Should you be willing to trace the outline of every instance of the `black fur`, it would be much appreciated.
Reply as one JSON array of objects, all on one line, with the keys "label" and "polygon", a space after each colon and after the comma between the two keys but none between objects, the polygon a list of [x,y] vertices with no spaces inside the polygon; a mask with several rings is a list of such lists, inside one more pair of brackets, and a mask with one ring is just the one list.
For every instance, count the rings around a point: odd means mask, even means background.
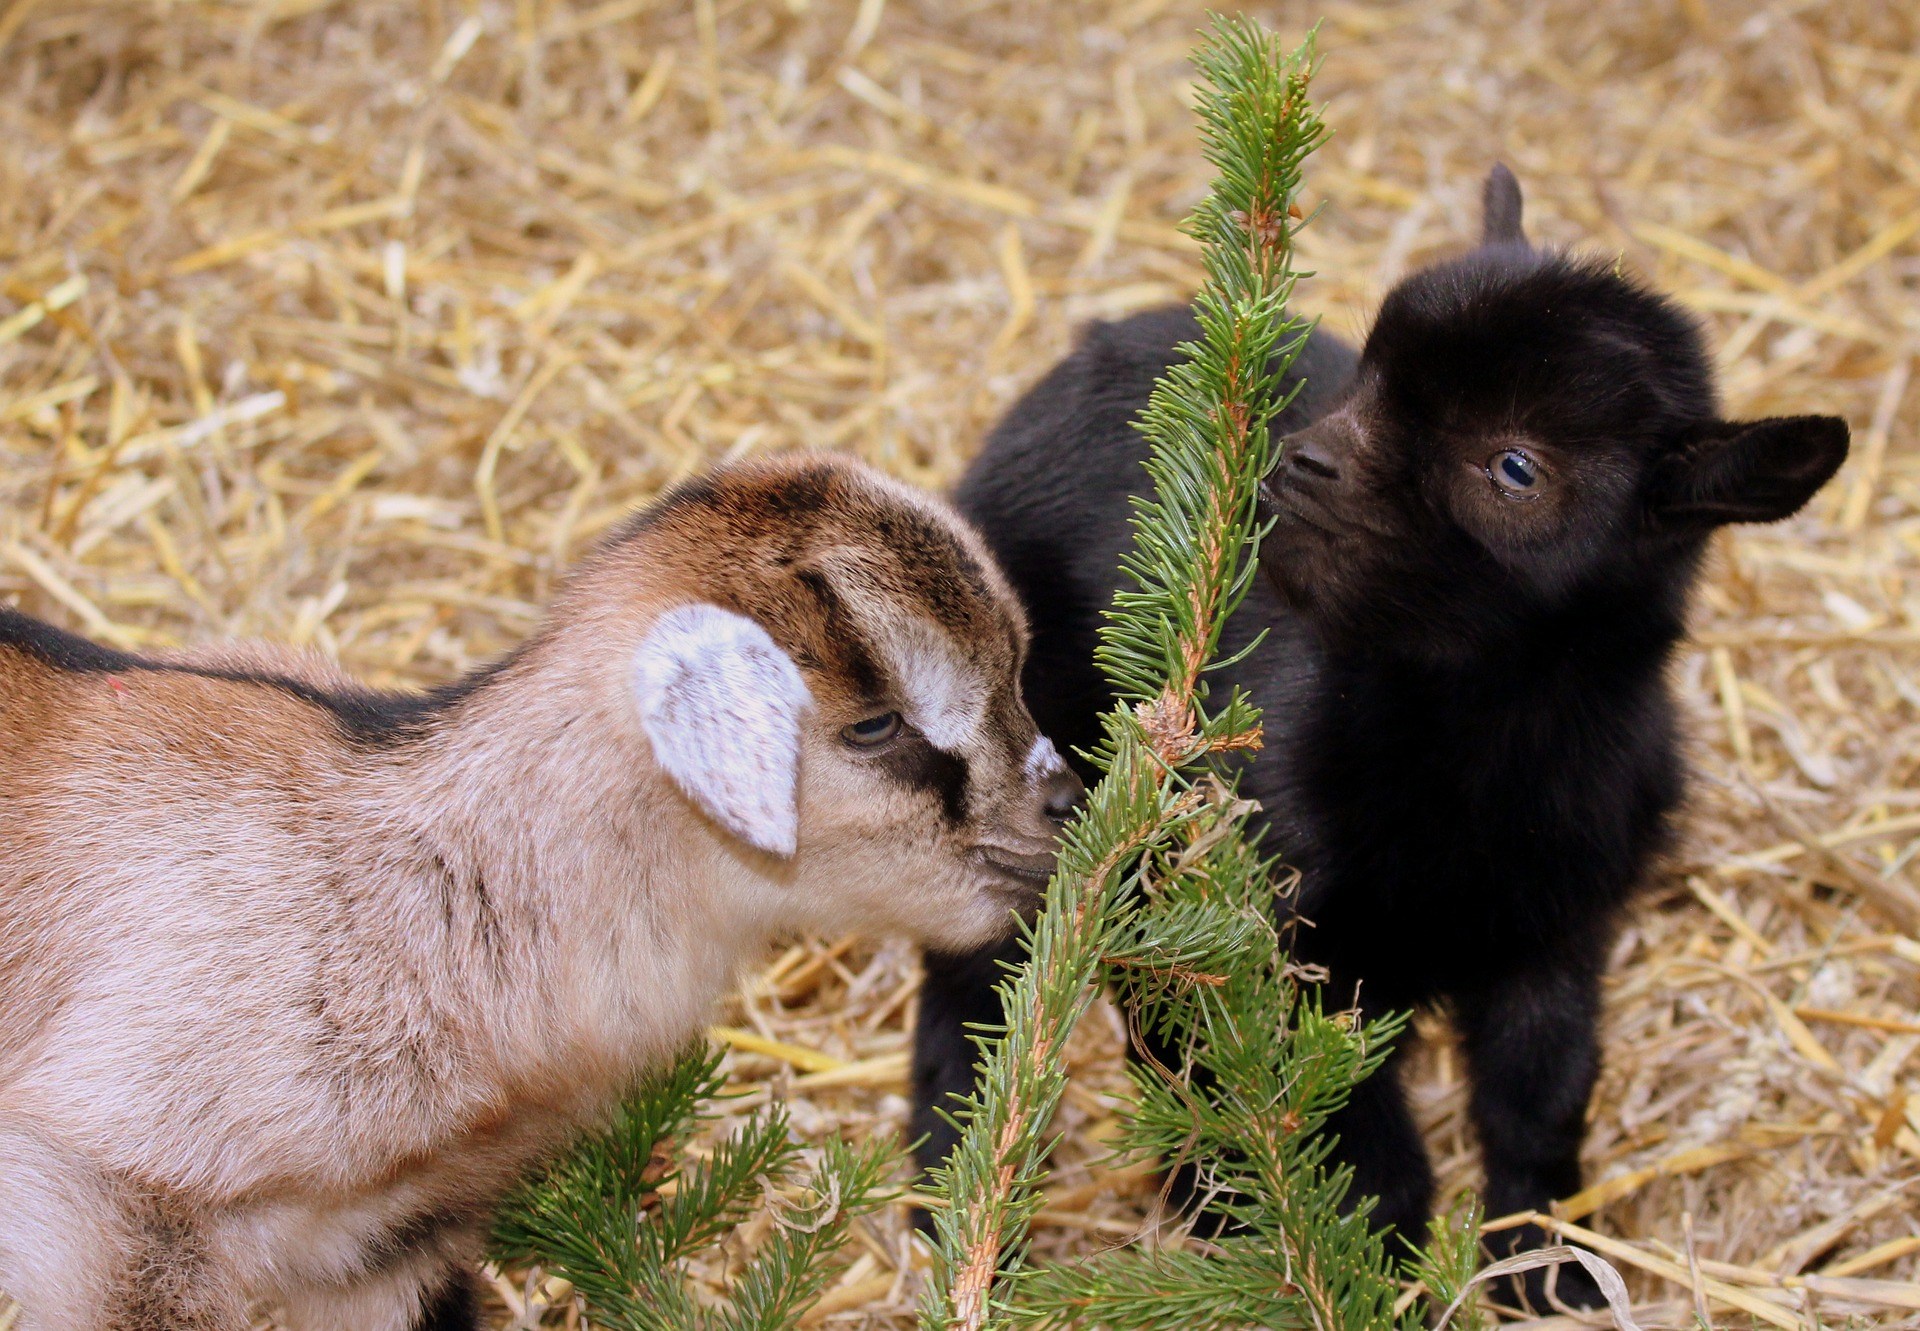
[{"label": "black fur", "polygon": [[[1306,385],[1281,424],[1292,433],[1264,497],[1278,524],[1260,556],[1266,576],[1227,631],[1229,653],[1266,627],[1266,642],[1213,683],[1244,685],[1265,711],[1266,745],[1245,770],[1244,789],[1264,806],[1268,845],[1301,871],[1294,953],[1329,970],[1328,1002],[1375,1011],[1444,1004],[1460,1029],[1472,1069],[1471,1111],[1483,1146],[1490,1215],[1539,1206],[1579,1189],[1584,1114],[1599,1063],[1597,1015],[1603,961],[1623,905],[1663,845],[1682,784],[1673,705],[1664,676],[1709,531],[1721,521],[1778,519],[1797,509],[1845,459],[1847,427],[1828,417],[1735,424],[1719,421],[1705,348],[1691,319],[1608,266],[1531,249],[1520,232],[1518,187],[1502,169],[1487,183],[1487,243],[1466,257],[1416,273],[1388,295],[1361,356],[1317,333],[1293,371]],[[1131,423],[1193,324],[1185,311],[1159,311],[1096,329],[999,424],[957,495],[1027,603],[1035,635],[1023,685],[1036,720],[1064,748],[1089,746],[1109,695],[1092,661],[1096,626],[1115,589],[1146,448]],[[998,1023],[996,956],[929,957],[915,1056],[915,1132],[923,1165],[944,1157],[954,1138],[933,1108],[972,1082],[968,1023]],[[1432,1173],[1393,1064],[1358,1089],[1333,1126],[1358,1196],[1379,1196],[1376,1221],[1418,1240],[1432,1202]],[[1512,498],[1495,484],[1507,449],[1525,449],[1542,480],[1531,498]],[[1598,1293],[1575,1268],[1559,1277],[1561,1295],[1592,1303]],[[1512,1232],[1502,1243],[1537,1244],[1538,1230]]]},{"label": "black fur", "polygon": [[1504,164],[1496,164],[1483,184],[1483,244],[1510,243],[1525,243],[1522,222],[1523,201],[1518,181]]},{"label": "black fur", "polygon": [[381,749],[400,744],[423,733],[437,718],[469,697],[512,661],[511,654],[446,685],[422,693],[386,692],[358,688],[324,689],[302,681],[269,673],[195,666],[159,661],[107,647],[0,605],[0,648],[13,648],[59,671],[78,673],[172,672],[274,688],[328,712],[346,740],[362,749]]}]

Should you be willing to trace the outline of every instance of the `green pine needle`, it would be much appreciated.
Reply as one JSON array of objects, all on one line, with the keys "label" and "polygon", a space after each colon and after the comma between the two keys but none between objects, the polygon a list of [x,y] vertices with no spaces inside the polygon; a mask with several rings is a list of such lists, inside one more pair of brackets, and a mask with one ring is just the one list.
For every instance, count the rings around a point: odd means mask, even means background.
[{"label": "green pine needle", "polygon": [[[857,1148],[831,1141],[821,1148],[819,1165],[805,1185],[795,1184],[804,1149],[792,1136],[784,1109],[769,1107],[753,1115],[705,1159],[676,1170],[676,1146],[724,1087],[720,1051],[701,1047],[637,1089],[606,1128],[585,1138],[542,1175],[518,1187],[496,1215],[492,1247],[499,1261],[538,1266],[568,1279],[584,1300],[594,1324],[615,1331],[785,1331],[812,1304],[838,1266],[837,1256],[852,1221],[887,1201],[886,1178],[895,1153],[884,1141]],[[704,1308],[688,1291],[684,1264],[766,1207],[771,1209],[774,1230],[752,1255],[723,1308]]]},{"label": "green pine needle", "polygon": [[[1122,563],[1133,586],[1116,595],[1097,654],[1120,699],[1095,756],[1106,772],[1071,831],[1031,941],[1031,963],[1005,985],[1005,1035],[985,1044],[981,1089],[959,1113],[966,1130],[940,1182],[953,1204],[935,1217],[941,1253],[921,1319],[928,1331],[1022,1322],[1113,1325],[1381,1325],[1399,1290],[1362,1215],[1339,1213],[1347,1177],[1321,1168],[1329,1145],[1312,1134],[1384,1055],[1394,1024],[1364,1028],[1324,1014],[1295,986],[1272,921],[1272,867],[1252,847],[1244,824],[1252,809],[1232,794],[1231,757],[1257,744],[1257,711],[1237,692],[1213,706],[1205,676],[1254,573],[1258,485],[1274,458],[1269,425],[1287,402],[1279,386],[1310,328],[1286,313],[1295,277],[1290,265],[1302,164],[1326,133],[1307,94],[1315,63],[1312,38],[1290,54],[1251,20],[1217,19],[1195,58],[1204,84],[1197,104],[1206,154],[1220,175],[1189,224],[1204,248],[1207,279],[1194,304],[1201,334],[1155,387],[1140,426],[1150,443],[1150,496],[1135,500],[1135,544]],[[1143,1019],[1189,1054],[1182,1069],[1135,1070],[1141,1098],[1126,1124],[1123,1150],[1206,1164],[1201,1177],[1246,1232],[1221,1242],[1213,1257],[1125,1250],[1070,1267],[1024,1273],[1021,1261],[1050,1117],[1063,1089],[1065,1039],[1103,977],[1145,1009]]]}]

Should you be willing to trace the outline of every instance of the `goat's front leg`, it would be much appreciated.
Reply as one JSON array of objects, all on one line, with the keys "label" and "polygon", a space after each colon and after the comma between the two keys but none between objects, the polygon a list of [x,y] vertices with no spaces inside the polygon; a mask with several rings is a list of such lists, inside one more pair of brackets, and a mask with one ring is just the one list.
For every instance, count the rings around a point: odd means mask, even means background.
[{"label": "goat's front leg", "polygon": [[358,1331],[478,1331],[481,1326],[476,1278],[465,1266],[428,1258],[424,1253],[419,1260],[399,1263],[388,1270],[349,1285],[313,1287],[285,1299],[280,1320],[295,1331],[326,1331],[350,1327]]},{"label": "goat's front leg", "polygon": [[478,1331],[481,1325],[475,1276],[461,1267],[446,1272],[446,1277],[439,1288],[428,1296],[420,1316],[414,1323],[413,1331]]},{"label": "goat's front leg", "polygon": [[[1485,1209],[1490,1218],[1525,1210],[1545,1210],[1551,1201],[1580,1191],[1580,1154],[1588,1106],[1599,1066],[1599,967],[1576,963],[1535,967],[1459,999],[1456,1012],[1472,1071],[1471,1113],[1480,1143],[1486,1175]],[[1595,1307],[1603,1301],[1597,1287],[1580,1267],[1568,1263],[1558,1270],[1557,1297],[1572,1306]],[[1497,1257],[1545,1244],[1548,1236],[1539,1226],[1527,1225],[1491,1235],[1489,1246]],[[1537,1269],[1524,1277],[1524,1293],[1535,1311],[1550,1312],[1547,1269]]]},{"label": "goat's front leg", "polygon": [[[0,1112],[0,1294],[15,1302],[11,1318],[18,1331],[139,1331],[162,1327],[244,1331],[246,1324],[238,1299],[196,1270],[184,1269],[179,1254],[156,1246],[154,1217],[143,1213],[139,1198],[107,1178],[91,1161],[21,1115]],[[186,1290],[212,1307],[184,1308],[174,1296]]]},{"label": "goat's front leg", "polygon": [[1324,1131],[1339,1138],[1332,1163],[1351,1165],[1354,1175],[1342,1208],[1350,1210],[1368,1196],[1377,1199],[1368,1219],[1375,1229],[1389,1234],[1388,1253],[1398,1258],[1408,1255],[1396,1238],[1413,1249],[1424,1245],[1435,1183],[1427,1152],[1407,1101],[1401,1077],[1404,1044],[1413,1037],[1408,1033],[1379,1069],[1352,1089],[1347,1104],[1330,1118]]}]

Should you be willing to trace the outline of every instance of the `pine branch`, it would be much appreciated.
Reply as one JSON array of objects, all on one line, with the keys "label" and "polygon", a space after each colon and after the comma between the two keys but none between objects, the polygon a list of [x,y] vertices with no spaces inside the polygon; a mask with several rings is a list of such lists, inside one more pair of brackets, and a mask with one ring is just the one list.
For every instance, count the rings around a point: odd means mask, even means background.
[{"label": "pine branch", "polygon": [[634,1237],[648,1227],[659,1204],[659,1188],[676,1180],[666,1147],[694,1124],[702,1105],[718,1094],[723,1084],[718,1050],[690,1051],[665,1072],[639,1087],[604,1131],[590,1136],[542,1175],[522,1183],[500,1206],[494,1223],[493,1246],[497,1259],[513,1265],[540,1264],[567,1277],[598,1317],[649,1330],[673,1326],[685,1295]]},{"label": "pine branch", "polygon": [[1045,1148],[1043,1133],[1064,1087],[1063,1050],[1109,954],[1178,972],[1186,961],[1223,954],[1225,943],[1130,931],[1147,866],[1164,847],[1202,842],[1212,803],[1189,775],[1208,758],[1257,746],[1254,711],[1237,694],[1209,716],[1203,674],[1254,571],[1248,551],[1258,533],[1257,488],[1271,461],[1269,424],[1282,406],[1281,377],[1307,334],[1284,310],[1295,279],[1289,265],[1301,164],[1324,134],[1306,94],[1313,61],[1311,43],[1287,57],[1251,22],[1218,20],[1196,60],[1210,87],[1200,102],[1203,139],[1220,178],[1190,224],[1205,248],[1208,278],[1195,304],[1203,336],[1155,388],[1141,427],[1153,445],[1148,467],[1154,497],[1136,502],[1135,546],[1123,562],[1137,588],[1117,595],[1097,656],[1123,701],[1107,718],[1095,757],[1105,772],[1065,842],[1043,913],[1030,933],[1030,963],[1003,986],[1007,1016],[1002,1039],[986,1043],[980,1090],[961,1109],[962,1141],[934,1183],[952,1202],[935,1216],[940,1255],[923,1308],[923,1327],[976,1329],[993,1324],[1007,1305],[993,1296],[997,1280],[1019,1270]]},{"label": "pine branch", "polygon": [[[595,1325],[615,1331],[785,1331],[813,1301],[837,1267],[836,1256],[854,1219],[881,1206],[892,1147],[882,1141],[857,1149],[829,1141],[799,1203],[777,1200],[777,1190],[791,1186],[803,1155],[781,1107],[763,1108],[701,1161],[675,1170],[675,1148],[723,1087],[720,1052],[701,1048],[638,1089],[607,1128],[584,1139],[543,1175],[521,1185],[502,1206],[495,1221],[494,1251],[504,1263],[541,1266],[568,1279],[584,1300]],[[704,1309],[689,1295],[684,1263],[726,1236],[764,1206],[772,1209],[774,1232],[753,1255],[722,1308]]]},{"label": "pine branch", "polygon": [[1480,1229],[1483,1211],[1478,1196],[1463,1192],[1446,1214],[1435,1216],[1429,1226],[1428,1243],[1413,1266],[1412,1273],[1425,1290],[1428,1302],[1436,1309],[1444,1309],[1461,1300],[1449,1325],[1459,1331],[1484,1331],[1492,1322],[1479,1305],[1479,1291],[1470,1283],[1481,1262]]},{"label": "pine branch", "polygon": [[1182,815],[1181,802],[1167,787],[1164,770],[1139,741],[1137,723],[1117,717],[1109,721],[1110,767],[1078,823],[1068,832],[1044,912],[1030,935],[1031,962],[1007,995],[1008,1038],[989,1049],[981,1089],[967,1104],[962,1142],[945,1168],[934,1171],[934,1187],[955,1201],[934,1217],[942,1258],[931,1281],[922,1324],[974,1328],[988,1324],[989,1294],[1003,1258],[1014,1261],[1038,1200],[1033,1189],[1044,1153],[1042,1135],[1065,1085],[1060,1055],[1067,1036],[1090,1001],[1102,949],[1099,942],[1122,889],[1131,883],[1140,850],[1168,833]]},{"label": "pine branch", "polygon": [[775,1211],[778,1234],[762,1246],[734,1286],[731,1311],[713,1323],[718,1331],[784,1331],[795,1324],[801,1312],[818,1297],[833,1269],[828,1261],[841,1244],[850,1221],[877,1208],[885,1198],[885,1181],[896,1153],[892,1142],[882,1139],[857,1149],[836,1141],[827,1143],[819,1176],[828,1182],[823,1193],[817,1183],[807,1204]]},{"label": "pine branch", "polygon": [[[1219,649],[1221,619],[1196,599],[1191,614],[1156,621],[1152,607],[1186,567],[1236,601],[1252,569],[1239,559],[1252,527],[1241,518],[1238,458],[1264,471],[1279,379],[1303,337],[1283,311],[1292,283],[1286,245],[1301,159],[1321,135],[1304,98],[1313,63],[1312,41],[1288,56],[1251,22],[1219,20],[1197,60],[1210,87],[1198,101],[1204,138],[1221,178],[1194,223],[1207,248],[1209,280],[1195,303],[1203,336],[1155,388],[1145,420],[1159,498],[1141,508],[1137,546],[1127,565],[1143,586],[1120,597],[1101,660],[1142,716],[1167,764],[1208,753],[1208,777],[1186,788],[1208,799],[1143,860],[1144,903],[1115,928],[1107,976],[1161,1047],[1181,1051],[1176,1068],[1144,1060],[1129,1070],[1138,1098],[1122,1115],[1120,1156],[1186,1163],[1226,1229],[1203,1252],[1123,1248],[1026,1276],[1009,1305],[1016,1321],[1043,1327],[1271,1327],[1334,1331],[1420,1327],[1425,1308],[1402,1294],[1395,1267],[1368,1221],[1372,1198],[1343,1210],[1352,1176],[1327,1164],[1334,1142],[1321,1131],[1358,1083],[1376,1069],[1405,1022],[1397,1017],[1362,1025],[1353,1013],[1323,1013],[1316,989],[1295,973],[1274,920],[1275,865],[1258,853],[1248,824],[1254,806],[1235,797],[1231,751],[1257,743],[1258,713],[1239,695],[1206,718],[1200,666]],[[1450,1299],[1474,1269],[1476,1232],[1471,1215],[1437,1223],[1415,1273]]]},{"label": "pine branch", "polygon": [[711,1155],[678,1175],[676,1190],[636,1236],[644,1259],[663,1267],[705,1248],[742,1223],[761,1201],[760,1179],[781,1177],[790,1169],[799,1150],[789,1134],[785,1110],[775,1107],[752,1117],[733,1136],[717,1144]]}]

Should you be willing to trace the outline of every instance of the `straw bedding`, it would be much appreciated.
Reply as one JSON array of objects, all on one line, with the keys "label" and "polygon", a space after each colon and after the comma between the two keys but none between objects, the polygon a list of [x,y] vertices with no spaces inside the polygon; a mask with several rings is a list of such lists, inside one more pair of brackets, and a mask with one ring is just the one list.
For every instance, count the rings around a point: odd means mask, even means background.
[{"label": "straw bedding", "polygon": [[[1090,320],[1188,296],[1198,268],[1175,224],[1206,182],[1185,103],[1195,4],[921,0],[77,3],[0,4],[0,599],[125,646],[253,634],[320,649],[383,685],[426,685],[490,657],[526,631],[566,561],[627,508],[711,460],[799,447],[846,449],[929,486],[951,482],[992,419]],[[1586,1192],[1566,1209],[1627,1271],[1646,1326],[1920,1321],[1920,944],[1920,472],[1912,366],[1920,335],[1920,19],[1892,3],[1414,2],[1259,8],[1289,33],[1324,13],[1322,88],[1337,135],[1313,165],[1302,306],[1352,335],[1395,275],[1472,238],[1479,176],[1500,157],[1522,177],[1535,237],[1615,253],[1711,321],[1733,413],[1839,412],[1855,426],[1854,461],[1800,520],[1723,539],[1678,671],[1699,769],[1684,842],[1617,945]],[[743,1106],[782,1096],[804,1134],[898,1132],[915,975],[911,950],[884,940],[805,940],[747,983],[725,1014]],[[1056,1179],[1036,1245],[1051,1257],[1131,1239],[1154,1203],[1150,1180],[1089,1167],[1113,1121],[1119,1030],[1097,1009],[1079,1038]],[[908,1326],[919,1264],[898,1209],[860,1231],[855,1264],[815,1316],[825,1326]],[[1458,1057],[1434,1022],[1417,1098],[1448,1185],[1474,1181]],[[504,1272],[500,1324],[533,1325],[556,1290]]]}]

